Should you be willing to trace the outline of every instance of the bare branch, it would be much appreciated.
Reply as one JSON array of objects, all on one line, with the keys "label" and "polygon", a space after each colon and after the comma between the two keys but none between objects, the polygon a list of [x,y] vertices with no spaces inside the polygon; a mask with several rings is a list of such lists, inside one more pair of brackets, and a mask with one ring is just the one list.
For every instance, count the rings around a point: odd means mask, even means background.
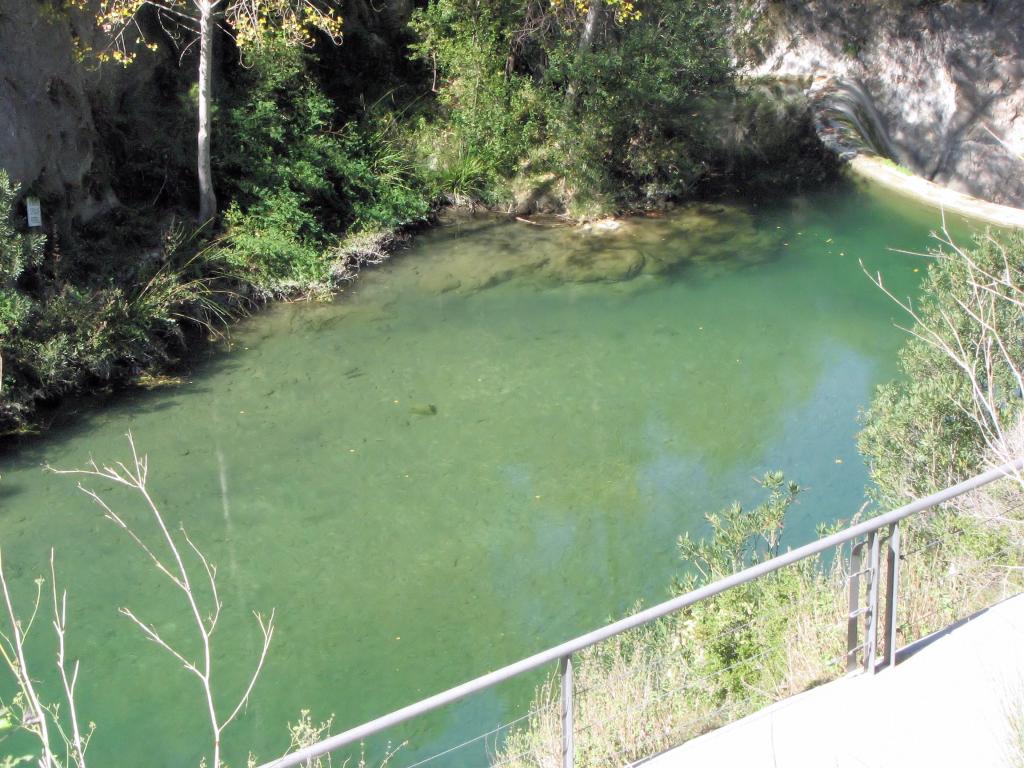
[{"label": "bare branch", "polygon": [[100,467],[93,460],[82,470],[52,470],[61,474],[76,474],[100,478],[131,488],[142,498],[148,519],[155,525],[163,544],[158,548],[147,544],[125,517],[117,513],[96,492],[79,484],[79,488],[102,509],[106,518],[125,531],[154,567],[184,594],[200,647],[199,660],[191,661],[180,651],[169,643],[156,627],[143,621],[127,607],[119,608],[120,612],[136,625],[145,637],[159,646],[199,680],[213,740],[212,768],[221,768],[221,738],[224,731],[238,716],[247,704],[264,665],[274,633],[274,612],[266,619],[259,613],[255,613],[262,636],[262,648],[248,684],[231,713],[223,720],[218,714],[214,697],[212,640],[223,606],[218,589],[216,567],[191,538],[182,524],[178,529],[181,537],[199,562],[209,588],[211,604],[207,612],[202,608],[178,539],[173,535],[160,509],[148,488],[148,457],[138,452],[133,436],[129,432],[127,437],[131,451],[131,460]]},{"label": "bare branch", "polygon": [[[0,588],[2,592],[9,625],[12,651],[9,656],[5,649],[3,654],[4,660],[13,675],[24,698],[27,717],[22,717],[22,727],[36,736],[42,749],[41,768],[60,768],[60,764],[52,753],[48,725],[47,711],[36,692],[25,654],[24,645],[25,636],[12,601],[6,577],[3,571],[2,554],[0,554]],[[39,582],[37,582],[37,594],[32,616],[38,611],[41,593]]]},{"label": "bare branch", "polygon": [[177,659],[185,669],[189,670],[203,679],[203,675],[197,668],[194,663],[190,662],[159,635],[155,628],[147,624],[140,619],[129,609],[125,607],[118,608],[120,613],[128,618],[137,625],[146,637],[161,647]]},{"label": "bare branch", "polygon": [[248,685],[237,705],[230,715],[226,718],[221,727],[225,728],[232,722],[247,703],[251,693],[262,670],[272,639],[275,627],[274,622],[275,612],[273,609],[266,621],[260,613],[254,612],[256,618],[263,636],[263,642],[260,655]]},{"label": "bare branch", "polygon": [[219,617],[222,604],[219,598],[216,582],[216,566],[212,565],[201,551],[193,542],[186,532],[185,528],[181,525],[180,530],[185,540],[203,565],[207,575],[214,605],[212,614],[210,616],[207,632],[212,634]]},{"label": "bare branch", "polygon": [[[63,686],[71,724],[71,735],[70,740],[61,728],[62,737],[67,745],[70,755],[69,762],[73,761],[79,768],[86,768],[85,754],[88,743],[88,736],[83,738],[79,723],[75,695],[75,688],[77,683],[79,664],[76,659],[70,678],[67,671],[65,655],[65,647],[67,612],[67,592],[63,589],[58,602],[57,580],[55,570],[55,552],[51,547],[50,560],[51,582],[54,615],[53,626],[58,640],[57,665]],[[60,728],[59,720],[55,717],[55,721]]]}]

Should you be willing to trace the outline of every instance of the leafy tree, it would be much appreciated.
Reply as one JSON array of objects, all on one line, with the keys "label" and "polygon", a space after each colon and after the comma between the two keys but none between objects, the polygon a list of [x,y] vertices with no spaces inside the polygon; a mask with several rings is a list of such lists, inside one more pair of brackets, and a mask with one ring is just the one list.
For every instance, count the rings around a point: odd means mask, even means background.
[{"label": "leafy tree", "polygon": [[390,229],[423,218],[430,209],[418,178],[405,153],[397,145],[393,120],[372,115],[337,126],[334,105],[308,70],[309,54],[284,39],[267,36],[261,49],[252,52],[231,98],[226,99],[219,126],[227,141],[216,167],[232,200],[226,214],[225,257],[234,274],[266,294],[306,291],[328,284],[333,249],[346,231],[355,234]]},{"label": "leafy tree", "polygon": [[439,149],[431,144],[427,161],[457,179],[476,173],[476,191],[498,189],[502,180],[529,166],[531,171],[551,172],[566,180],[571,194],[604,198],[606,207],[677,196],[687,192],[704,169],[706,123],[701,100],[731,84],[732,69],[725,42],[726,4],[693,0],[592,0],[534,0],[524,3],[511,0],[433,0],[413,18],[419,38],[413,53],[430,68],[442,118],[424,127],[424,132],[450,131],[454,140]]},{"label": "leafy tree", "polygon": [[217,205],[213,182],[211,160],[212,112],[212,71],[214,51],[214,32],[222,19],[226,21],[235,40],[241,50],[260,46],[270,29],[296,43],[311,44],[310,29],[318,29],[337,43],[341,40],[342,17],[332,0],[102,0],[99,21],[102,28],[113,39],[114,51],[102,54],[128,64],[133,58],[133,45],[145,41],[136,16],[143,7],[150,7],[159,15],[163,29],[172,30],[177,36],[183,52],[199,41],[198,88],[197,173],[199,189],[199,221],[206,223],[216,215]]},{"label": "leafy tree", "polygon": [[723,3],[688,0],[651,0],[637,4],[633,15],[620,22],[615,19],[592,45],[581,49],[574,33],[552,44],[546,79],[555,88],[573,89],[573,98],[564,102],[553,122],[553,133],[568,176],[577,188],[599,192],[614,200],[621,199],[623,186],[647,202],[686,194],[705,168],[708,121],[702,118],[707,106],[701,101],[730,84],[732,72],[724,35],[727,11]]}]

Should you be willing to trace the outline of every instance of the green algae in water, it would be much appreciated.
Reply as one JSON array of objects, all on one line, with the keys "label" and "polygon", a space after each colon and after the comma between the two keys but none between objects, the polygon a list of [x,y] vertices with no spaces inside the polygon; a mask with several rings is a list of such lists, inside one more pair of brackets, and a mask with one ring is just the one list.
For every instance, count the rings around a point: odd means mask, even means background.
[{"label": "green algae in water", "polygon": [[[342,730],[595,627],[641,600],[660,601],[678,568],[673,541],[683,531],[703,532],[702,513],[757,494],[751,478],[776,467],[808,487],[786,530],[789,544],[807,541],[818,522],[848,517],[860,507],[867,478],[854,446],[857,414],[877,384],[895,375],[898,312],[861,273],[860,258],[898,293],[913,293],[925,260],[887,249],[922,250],[939,215],[887,194],[842,189],[759,208],[691,208],[601,234],[483,220],[436,230],[332,304],[276,306],[237,329],[230,353],[217,355],[180,387],[132,394],[103,409],[80,413],[73,426],[11,448],[0,464],[0,531],[8,573],[23,598],[55,545],[60,573],[70,593],[71,655],[82,659],[82,708],[99,726],[90,754],[94,765],[194,766],[207,739],[195,682],[116,613],[125,604],[190,648],[185,606],[68,478],[41,472],[40,464],[68,467],[125,456],[128,429],[151,460],[151,486],[170,520],[181,520],[218,566],[225,610],[219,643],[222,707],[242,684],[260,646],[249,610],[277,608],[278,633],[253,703],[226,737],[231,764],[242,765],[249,748],[266,760],[285,749],[285,723],[307,707]],[[388,736],[409,742],[394,765],[403,765],[516,717],[528,703],[537,676],[485,693]],[[140,506],[99,484],[119,510],[141,521]],[[479,745],[442,765],[486,765]],[[37,666],[52,658],[47,638],[36,650]]]}]

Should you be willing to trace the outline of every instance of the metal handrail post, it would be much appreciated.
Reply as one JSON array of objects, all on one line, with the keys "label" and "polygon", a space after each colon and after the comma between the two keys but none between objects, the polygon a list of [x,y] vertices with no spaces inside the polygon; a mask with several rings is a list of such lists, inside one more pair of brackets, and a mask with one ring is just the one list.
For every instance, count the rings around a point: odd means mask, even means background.
[{"label": "metal handrail post", "polygon": [[573,688],[574,682],[572,656],[571,654],[560,659],[561,685],[561,715],[562,737],[562,768],[573,768],[574,762],[574,717]]},{"label": "metal handrail post", "polygon": [[850,565],[847,631],[847,661],[846,665],[847,673],[856,672],[857,666],[858,634],[860,594],[860,576],[863,559],[862,552],[866,542],[851,543]]},{"label": "metal handrail post", "polygon": [[895,657],[897,637],[897,611],[901,557],[900,523],[896,521],[890,527],[890,532],[888,544],[888,566],[885,609],[885,632],[883,658],[883,663],[887,666],[892,666],[895,662]]},{"label": "metal handrail post", "polygon": [[870,577],[870,585],[868,601],[868,622],[866,644],[864,659],[865,670],[872,675],[876,669],[876,654],[878,630],[878,603],[880,572],[880,538],[879,531],[875,530],[869,535],[870,557],[869,565]]}]

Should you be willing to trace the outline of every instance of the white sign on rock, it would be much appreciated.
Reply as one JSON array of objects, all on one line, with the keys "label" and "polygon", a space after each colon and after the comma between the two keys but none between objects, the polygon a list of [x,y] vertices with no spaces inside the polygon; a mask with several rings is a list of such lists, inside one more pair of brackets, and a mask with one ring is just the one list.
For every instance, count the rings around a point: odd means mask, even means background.
[{"label": "white sign on rock", "polygon": [[36,197],[27,197],[26,202],[28,227],[42,227],[41,207],[40,200]]}]

